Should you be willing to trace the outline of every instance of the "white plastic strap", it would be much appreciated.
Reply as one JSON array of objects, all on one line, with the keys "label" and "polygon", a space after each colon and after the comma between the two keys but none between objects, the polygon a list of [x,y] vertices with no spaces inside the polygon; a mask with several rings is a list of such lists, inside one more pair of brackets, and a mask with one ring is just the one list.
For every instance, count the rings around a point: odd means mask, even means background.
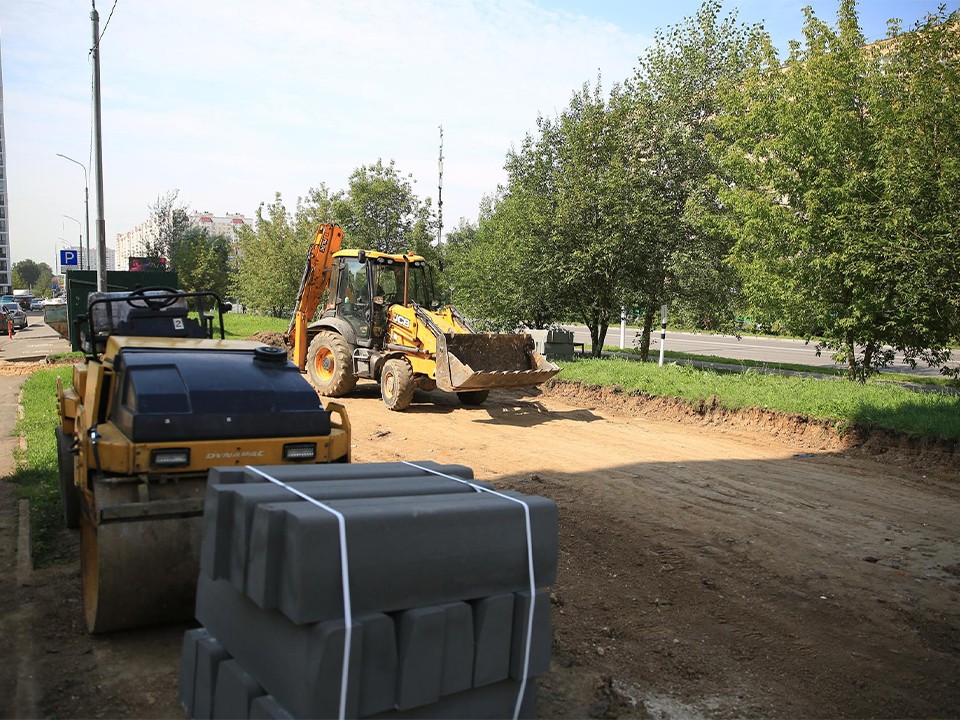
[{"label": "white plastic strap", "polygon": [[344,516],[333,508],[313,498],[252,466],[245,467],[272,483],[305,500],[315,506],[335,516],[338,522],[344,615],[345,628],[339,708],[339,720],[345,720],[348,682],[349,678],[350,652],[352,637],[352,609],[350,591],[347,545]]},{"label": "white plastic strap", "polygon": [[530,597],[526,635],[522,678],[512,720],[518,719],[525,692],[529,667],[536,596],[536,588],[532,544],[531,518],[529,506],[525,501],[476,484],[467,480],[450,475],[413,463],[404,461],[404,464],[428,473],[458,482],[471,487],[478,492],[485,492],[518,504],[523,507],[525,521]]}]

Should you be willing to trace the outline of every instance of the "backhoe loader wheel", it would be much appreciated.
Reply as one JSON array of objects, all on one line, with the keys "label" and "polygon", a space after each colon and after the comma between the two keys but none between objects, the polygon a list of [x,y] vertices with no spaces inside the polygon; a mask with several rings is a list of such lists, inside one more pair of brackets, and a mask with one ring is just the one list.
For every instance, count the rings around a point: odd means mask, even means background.
[{"label": "backhoe loader wheel", "polygon": [[463,405],[474,406],[482,405],[488,397],[489,390],[482,390],[478,391],[467,391],[457,392],[457,395],[460,401]]},{"label": "backhoe loader wheel", "polygon": [[412,400],[415,388],[415,382],[412,368],[407,360],[400,358],[392,358],[385,362],[381,375],[381,393],[383,401],[390,410],[399,411],[403,410],[409,406]]},{"label": "backhoe loader wheel", "polygon": [[309,345],[306,364],[310,381],[322,396],[341,397],[349,393],[356,386],[356,378],[353,372],[352,353],[348,344],[340,334],[324,331],[317,334]]},{"label": "backhoe loader wheel", "polygon": [[74,460],[71,451],[71,438],[67,437],[61,427],[56,427],[55,432],[57,448],[60,492],[65,527],[72,529],[78,528],[80,524],[80,502],[79,491],[74,482]]}]

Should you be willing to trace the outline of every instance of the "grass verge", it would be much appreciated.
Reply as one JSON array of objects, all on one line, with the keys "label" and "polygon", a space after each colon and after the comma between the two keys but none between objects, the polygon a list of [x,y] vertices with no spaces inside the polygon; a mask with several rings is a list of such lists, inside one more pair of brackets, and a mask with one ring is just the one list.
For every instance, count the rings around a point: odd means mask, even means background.
[{"label": "grass verge", "polygon": [[17,487],[17,497],[29,499],[31,508],[32,551],[35,566],[41,566],[52,563],[62,555],[55,541],[57,532],[63,527],[61,502],[59,492],[57,455],[54,431],[59,423],[56,398],[56,377],[61,377],[64,384],[69,385],[72,380],[72,367],[66,366],[36,371],[25,380],[22,393],[23,415],[17,425],[17,432],[25,437],[26,449],[15,450],[16,469],[12,479]]},{"label": "grass verge", "polygon": [[629,392],[640,392],[652,395],[674,397],[693,402],[715,398],[722,407],[731,410],[759,408],[835,422],[840,430],[858,425],[902,432],[911,435],[955,440],[960,439],[960,396],[913,392],[898,386],[881,383],[862,384],[836,380],[762,374],[748,369],[742,373],[721,373],[706,369],[670,364],[661,368],[654,364],[615,358],[581,359],[563,363],[562,379],[604,386],[618,386]]},{"label": "grass verge", "polygon": [[281,318],[275,318],[257,315],[232,312],[224,315],[224,330],[226,338],[244,339],[262,331],[286,332],[289,326],[289,319]]}]

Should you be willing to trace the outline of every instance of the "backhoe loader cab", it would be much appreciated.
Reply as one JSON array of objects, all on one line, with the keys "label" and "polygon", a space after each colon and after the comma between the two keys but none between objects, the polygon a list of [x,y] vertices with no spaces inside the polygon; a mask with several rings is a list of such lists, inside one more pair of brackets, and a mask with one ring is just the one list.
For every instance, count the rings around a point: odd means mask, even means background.
[{"label": "backhoe loader cab", "polygon": [[57,386],[60,426],[56,430],[61,493],[66,524],[81,529],[81,572],[84,610],[89,631],[104,632],[192,617],[198,573],[202,507],[208,470],[213,466],[350,462],[350,427],[343,407],[330,403],[324,410],[316,394],[282,350],[252,342],[223,339],[223,313],[230,308],[215,295],[159,288],[120,293],[91,293],[87,314],[76,323],[88,357],[74,365],[72,387]]},{"label": "backhoe loader cab", "polygon": [[423,257],[413,254],[390,254],[359,249],[340,250],[344,234],[337,225],[321,225],[311,246],[289,333],[296,363],[322,395],[341,397],[351,391],[359,378],[379,381],[382,399],[390,409],[401,410],[409,406],[416,388],[454,392],[465,405],[482,404],[490,389],[542,384],[560,370],[535,352],[532,338],[524,334],[476,334],[456,308],[444,306],[435,298],[431,269]]}]

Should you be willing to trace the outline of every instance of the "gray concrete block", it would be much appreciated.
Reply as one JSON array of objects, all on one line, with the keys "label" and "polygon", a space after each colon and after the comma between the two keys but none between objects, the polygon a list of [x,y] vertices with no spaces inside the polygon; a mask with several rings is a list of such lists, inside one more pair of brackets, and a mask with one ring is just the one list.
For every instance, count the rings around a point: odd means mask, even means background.
[{"label": "gray concrete block", "polygon": [[[307,625],[295,625],[277,611],[262,610],[225,580],[212,580],[201,574],[198,585],[197,616],[208,630],[257,682],[285,709],[296,717],[336,717],[339,711],[341,675],[345,634],[343,620]],[[347,707],[347,715],[358,716],[361,688],[370,707],[391,706],[395,671],[396,641],[392,620],[382,613],[355,617],[352,630]]]},{"label": "gray concrete block", "polygon": [[475,657],[472,687],[480,687],[506,680],[510,674],[511,641],[513,632],[515,593],[505,593],[473,601],[475,644]]},{"label": "gray concrete block", "polygon": [[200,640],[210,637],[209,633],[204,627],[185,631],[181,652],[179,668],[179,681],[178,700],[188,716],[193,717],[194,713],[194,695],[197,661],[197,645]]},{"label": "gray concrete block", "polygon": [[[242,591],[261,608],[270,609],[279,607],[281,602],[281,581],[285,550],[284,532],[286,516],[284,512],[286,504],[277,504],[267,503],[256,506],[251,524],[251,539],[247,557],[247,566]],[[338,539],[334,536],[331,547],[336,551]],[[330,579],[330,583],[339,582],[339,573]]]},{"label": "gray concrete block", "polygon": [[212,715],[214,719],[230,720],[234,719],[245,720],[249,717],[250,705],[253,699],[264,695],[264,691],[252,676],[241,667],[237,660],[231,659],[220,663],[218,670],[215,689],[213,711]]},{"label": "gray concrete block", "polygon": [[[455,495],[394,498],[389,504],[379,499],[361,499],[330,502],[346,519],[351,590],[355,613],[389,612],[520,590],[528,586],[526,539],[523,509],[519,505],[485,493],[467,493]],[[248,593],[263,607],[272,607],[268,565],[280,564],[279,610],[296,623],[318,622],[343,616],[338,522],[331,514],[304,502],[257,506],[251,530]],[[543,497],[527,496],[531,514],[535,574],[538,586],[550,585],[555,581],[557,557],[557,510],[554,502]],[[270,511],[283,514],[283,547],[276,548]]]},{"label": "gray concrete block", "polygon": [[[285,483],[316,480],[356,480],[374,477],[413,477],[432,474],[400,462],[380,462],[355,464],[333,463],[259,466],[258,470]],[[208,473],[208,483],[254,483],[267,482],[262,476],[243,467],[213,467]],[[474,477],[472,469],[462,465],[452,464],[443,464],[427,460],[425,461],[410,461],[424,468],[469,479]]]},{"label": "gray concrete block", "polygon": [[359,699],[358,712],[360,717],[391,709],[395,704],[398,667],[397,638],[394,622],[389,616],[379,615],[364,616],[359,685]]},{"label": "gray concrete block", "polygon": [[293,720],[294,716],[287,712],[272,696],[266,695],[252,700],[249,716],[250,720]]},{"label": "gray concrete block", "polygon": [[221,662],[230,659],[228,652],[215,638],[212,632],[210,637],[200,638],[197,643],[196,666],[196,672],[194,690],[194,709],[192,717],[198,720],[210,720],[212,716],[217,671]]},{"label": "gray concrete block", "polygon": [[472,607],[467,602],[458,602],[444,605],[445,617],[445,630],[440,690],[441,696],[454,694],[471,688],[474,662],[474,636]]},{"label": "gray concrete block", "polygon": [[[204,503],[199,566],[200,572],[217,579],[226,576],[229,570],[230,554],[230,534],[235,495],[229,491],[230,485],[215,484],[208,481]],[[215,468],[208,473],[208,478],[217,473]]]},{"label": "gray concrete block", "polygon": [[[441,720],[449,718],[456,718],[464,720],[500,720],[513,717],[521,685],[518,681],[509,680],[443,697],[434,703],[407,710],[393,710],[369,717],[396,720],[420,719],[427,720]],[[536,696],[537,690],[535,681],[530,680],[525,687],[518,717],[526,720],[536,718]]]},{"label": "gray concrete block", "polygon": [[[212,571],[201,566],[201,570],[215,579],[229,576],[235,587],[245,592],[250,540],[254,511],[258,505],[267,503],[304,502],[299,496],[270,483],[218,486],[208,492],[208,502],[206,506],[204,540],[213,539],[220,549],[216,557],[229,557],[229,571],[225,572],[220,564]],[[292,487],[312,498],[325,502],[352,498],[409,496],[476,492],[470,486],[435,476],[367,478],[360,480],[305,481],[293,483]],[[220,507],[232,507],[233,515],[230,522],[219,511],[216,527],[210,527],[207,513]],[[216,497],[228,493],[233,500],[216,502]],[[474,483],[481,487],[492,487],[487,483]]]},{"label": "gray concrete block", "polygon": [[208,472],[207,480],[208,484],[227,484],[240,483],[244,482],[245,473],[243,466],[227,466],[225,467],[217,467],[211,468]]},{"label": "gray concrete block", "polygon": [[397,708],[404,710],[436,702],[440,698],[446,618],[445,607],[433,607],[417,608],[397,613],[395,619],[398,644]]},{"label": "gray concrete block", "polygon": [[[535,596],[533,626],[531,638],[530,657],[527,675],[529,679],[549,671],[552,641],[551,628],[551,607],[548,592],[539,589]],[[523,677],[523,668],[530,604],[530,592],[516,592],[511,646],[510,677],[520,681]]]}]

